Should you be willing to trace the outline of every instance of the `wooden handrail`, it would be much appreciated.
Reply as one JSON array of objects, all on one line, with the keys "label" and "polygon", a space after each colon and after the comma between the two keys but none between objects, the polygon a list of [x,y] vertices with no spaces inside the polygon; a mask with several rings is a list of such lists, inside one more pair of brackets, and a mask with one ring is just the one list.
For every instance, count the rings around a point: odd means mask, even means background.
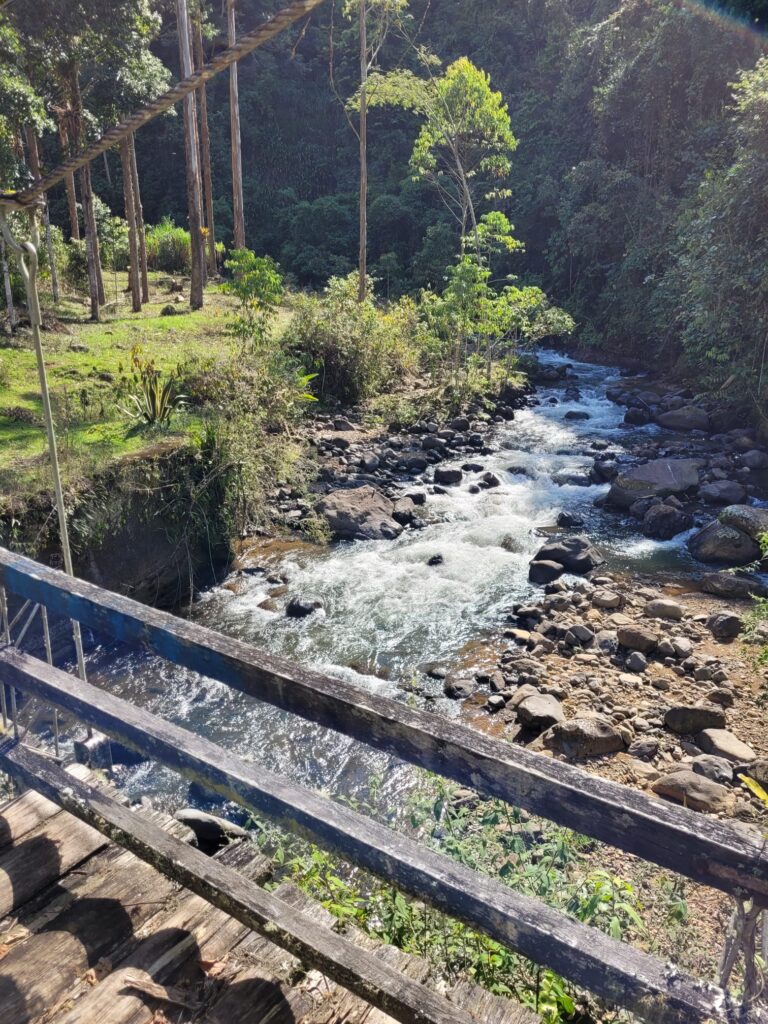
[{"label": "wooden handrail", "polygon": [[721,990],[698,981],[647,954],[577,922],[537,900],[522,896],[501,882],[478,873],[357,812],[272,773],[246,763],[222,747],[13,648],[0,651],[0,676],[7,684],[70,713],[145,755],[218,793],[338,853],[347,860],[387,880],[412,895],[465,922],[499,942],[571,979],[610,1003],[626,1007],[654,1024],[692,1024],[712,1019],[725,1001]]},{"label": "wooden handrail", "polygon": [[82,581],[0,548],[0,586],[123,642],[145,644],[163,658],[224,683],[237,690],[339,732],[471,788],[485,797],[498,798],[705,884],[730,892],[738,891],[768,905],[768,841],[758,833],[653,799],[635,790],[431,714],[416,710],[338,679],[309,670],[211,630]]}]

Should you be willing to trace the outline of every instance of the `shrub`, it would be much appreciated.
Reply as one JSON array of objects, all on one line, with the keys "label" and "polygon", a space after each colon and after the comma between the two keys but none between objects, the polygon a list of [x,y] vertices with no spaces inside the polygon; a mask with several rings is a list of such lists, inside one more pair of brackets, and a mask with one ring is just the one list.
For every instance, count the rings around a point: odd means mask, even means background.
[{"label": "shrub", "polygon": [[66,255],[61,269],[63,278],[66,284],[76,292],[86,292],[88,288],[88,271],[86,245],[85,240],[71,240],[66,246]]},{"label": "shrub", "polygon": [[146,231],[147,262],[149,269],[170,273],[189,273],[191,269],[191,245],[189,231],[176,225],[170,218],[164,218],[158,225],[150,226]]},{"label": "shrub", "polygon": [[286,344],[289,350],[305,360],[306,365],[318,374],[317,387],[321,398],[334,398],[345,403],[353,403],[379,394],[418,366],[420,354],[426,344],[426,332],[413,301],[406,298],[380,308],[372,297],[358,302],[358,275],[354,273],[344,278],[332,278],[322,296],[301,296],[297,299],[295,312],[286,334]]},{"label": "shrub", "polygon": [[244,248],[233,251],[225,266],[232,276],[223,288],[226,292],[235,296],[239,302],[238,312],[231,320],[230,329],[243,346],[260,347],[268,340],[278,307],[283,295],[283,278],[276,263],[269,256],[259,257],[249,250]]}]

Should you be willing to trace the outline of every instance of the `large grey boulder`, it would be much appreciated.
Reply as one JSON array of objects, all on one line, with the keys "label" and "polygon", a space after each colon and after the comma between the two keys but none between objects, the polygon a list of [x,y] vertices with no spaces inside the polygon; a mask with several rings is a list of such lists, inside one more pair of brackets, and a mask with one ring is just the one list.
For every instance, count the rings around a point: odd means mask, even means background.
[{"label": "large grey boulder", "polygon": [[552,726],[565,720],[565,715],[558,700],[553,695],[537,693],[529,696],[517,705],[517,715],[520,722],[530,729],[540,732]]},{"label": "large grey boulder", "polygon": [[652,789],[657,794],[696,811],[723,812],[729,811],[733,804],[733,795],[727,788],[689,769],[680,768],[654,782]]},{"label": "large grey boulder", "polygon": [[741,503],[747,496],[747,490],[740,482],[731,480],[714,480],[700,487],[699,496],[705,503],[715,505],[731,505]]},{"label": "large grey boulder", "polygon": [[753,449],[746,452],[742,457],[743,464],[749,469],[754,471],[768,469],[768,453],[762,450],[757,449]]},{"label": "large grey boulder", "polygon": [[553,562],[563,566],[566,571],[575,574],[584,574],[604,563],[605,559],[586,536],[572,536],[548,543],[539,550],[535,557],[534,562],[546,561]]},{"label": "large grey boulder", "polygon": [[332,491],[316,505],[317,512],[324,516],[335,539],[343,540],[364,539],[393,539],[399,536],[403,528],[393,517],[395,504],[375,488],[367,485],[359,487]]},{"label": "large grey boulder", "polygon": [[705,729],[723,729],[726,724],[726,717],[722,708],[710,705],[677,705],[668,709],[664,717],[664,725],[673,732],[682,735],[691,735],[700,732]]},{"label": "large grey boulder", "polygon": [[644,535],[653,539],[668,540],[692,527],[694,521],[689,514],[671,505],[660,503],[650,507],[644,514],[641,528]]},{"label": "large grey boulder", "polygon": [[624,740],[616,728],[604,718],[596,717],[581,717],[553,725],[541,738],[541,745],[572,758],[595,756],[616,752],[625,749]]},{"label": "large grey boulder", "polygon": [[658,644],[659,636],[658,631],[649,625],[637,623],[619,626],[617,633],[619,644],[631,651],[638,651],[646,654],[654,650]]},{"label": "large grey boulder", "polygon": [[692,555],[700,561],[707,563],[722,563],[732,565],[745,565],[756,561],[761,555],[760,545],[746,533],[720,521],[714,521],[692,535],[688,541],[688,547]]},{"label": "large grey boulder", "polygon": [[661,426],[670,429],[686,431],[695,430],[708,431],[710,423],[710,418],[706,410],[693,406],[684,406],[680,408],[660,413],[656,418],[656,422]]},{"label": "large grey boulder", "polygon": [[723,598],[748,600],[753,597],[763,597],[768,596],[768,588],[755,577],[747,575],[743,576],[737,576],[730,572],[715,572],[705,574],[701,580],[701,591]]},{"label": "large grey boulder", "polygon": [[705,753],[712,754],[737,764],[744,764],[754,761],[757,756],[754,750],[745,743],[740,740],[728,730],[720,728],[708,728],[696,735],[695,742]]},{"label": "large grey boulder", "polygon": [[718,517],[721,524],[739,530],[755,540],[762,534],[768,533],[768,508],[764,508],[747,505],[734,504],[725,508]]},{"label": "large grey boulder", "polygon": [[611,505],[629,509],[638,499],[683,494],[698,487],[699,481],[699,470],[704,463],[700,459],[658,459],[625,470],[618,475],[612,484],[607,499]]}]

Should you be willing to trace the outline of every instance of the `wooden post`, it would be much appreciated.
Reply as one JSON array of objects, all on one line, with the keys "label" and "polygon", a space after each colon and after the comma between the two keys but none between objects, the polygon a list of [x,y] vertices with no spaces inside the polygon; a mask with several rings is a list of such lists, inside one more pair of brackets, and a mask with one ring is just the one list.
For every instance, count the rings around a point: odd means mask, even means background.
[{"label": "wooden post", "polygon": [[[183,106],[189,226],[191,247],[191,274],[190,305],[191,309],[200,309],[203,305],[204,273],[204,258],[202,232],[202,203],[199,158],[199,149],[197,145],[196,119],[194,93],[189,93],[184,99]],[[187,78],[193,73],[190,44],[190,27],[186,0],[176,0],[181,72],[181,78]]]},{"label": "wooden post", "polygon": [[140,260],[137,233],[135,202],[131,169],[130,146],[127,136],[120,144],[120,155],[122,170],[126,220],[128,224],[129,244],[129,286],[131,291],[133,312],[140,312],[142,307],[140,284],[139,264]]},{"label": "wooden post", "polygon": [[10,331],[12,334],[16,326],[16,320],[9,266],[5,241],[0,235],[0,263],[2,266],[2,271]]},{"label": "wooden post", "polygon": [[367,88],[368,66],[367,29],[367,7],[366,0],[359,0],[360,77],[359,154],[360,169],[359,196],[359,278],[358,300],[363,303],[367,295],[367,204],[368,182],[367,151]]},{"label": "wooden post", "polygon": [[[205,219],[207,231],[208,266],[209,274],[214,277],[217,273],[216,242],[215,236],[210,138],[208,119],[207,96],[206,86],[204,83],[198,92],[200,100],[200,132],[201,150],[205,204]],[[199,17],[195,23],[194,32],[195,69],[198,70],[205,65],[201,26]]]},{"label": "wooden post", "polygon": [[[48,203],[46,195],[43,217],[46,245],[51,282],[52,296],[55,303],[59,302],[60,296],[58,280],[58,271],[53,243]],[[30,169],[36,181],[42,178],[37,137],[32,126],[26,126],[26,137]]]},{"label": "wooden post", "polygon": [[130,133],[128,138],[131,162],[131,171],[137,227],[142,298],[143,303],[149,302],[149,291],[145,228],[136,155],[134,133]]},{"label": "wooden post", "polygon": [[[233,198],[234,236],[234,248],[239,249],[245,247],[244,205],[243,193],[242,163],[237,62],[230,66],[230,109],[231,155]],[[236,42],[235,0],[227,0],[228,32],[228,46],[233,46]]]},{"label": "wooden post", "polygon": [[93,198],[90,169],[90,165],[86,165],[80,172],[81,191],[85,223],[85,233],[91,312],[91,319],[98,322],[100,318],[100,311],[101,299],[97,269],[98,247],[97,230],[93,205]]}]

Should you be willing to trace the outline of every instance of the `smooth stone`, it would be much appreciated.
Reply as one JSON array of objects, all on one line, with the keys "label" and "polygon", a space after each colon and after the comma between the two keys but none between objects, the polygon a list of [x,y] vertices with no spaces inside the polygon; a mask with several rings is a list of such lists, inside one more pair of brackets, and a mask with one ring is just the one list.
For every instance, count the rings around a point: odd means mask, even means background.
[{"label": "smooth stone", "polygon": [[684,612],[682,605],[672,599],[660,598],[649,601],[645,608],[645,615],[651,618],[667,619],[680,621],[683,618]]},{"label": "smooth stone", "polygon": [[555,697],[549,694],[530,695],[516,706],[518,720],[529,729],[542,731],[560,722],[565,721],[565,716],[560,703]]},{"label": "smooth stone", "polygon": [[638,651],[644,654],[651,652],[656,648],[659,637],[655,629],[641,623],[633,623],[620,626],[617,631],[618,640],[621,646],[633,651]]},{"label": "smooth stone", "polygon": [[706,729],[723,729],[726,724],[726,717],[723,708],[703,705],[677,705],[668,709],[664,717],[664,725],[676,734],[694,734]]},{"label": "smooth stone", "polygon": [[596,756],[616,752],[625,748],[625,743],[618,729],[605,719],[596,717],[580,717],[556,724],[546,731],[542,739],[542,745],[573,758]]},{"label": "smooth stone", "polygon": [[706,753],[721,757],[738,764],[754,761],[757,757],[754,750],[727,730],[720,728],[707,728],[696,735],[695,739],[696,745]]},{"label": "smooth stone", "polygon": [[733,796],[727,788],[689,769],[681,768],[657,780],[652,786],[653,791],[657,794],[696,811],[721,812],[728,812],[733,804]]},{"label": "smooth stone", "polygon": [[705,624],[715,638],[722,641],[725,640],[733,639],[739,635],[743,627],[743,621],[740,616],[730,613],[715,613],[708,618]]},{"label": "smooth stone", "polygon": [[708,754],[702,754],[693,758],[691,765],[693,771],[721,785],[732,785],[734,774],[731,763],[723,758]]}]

